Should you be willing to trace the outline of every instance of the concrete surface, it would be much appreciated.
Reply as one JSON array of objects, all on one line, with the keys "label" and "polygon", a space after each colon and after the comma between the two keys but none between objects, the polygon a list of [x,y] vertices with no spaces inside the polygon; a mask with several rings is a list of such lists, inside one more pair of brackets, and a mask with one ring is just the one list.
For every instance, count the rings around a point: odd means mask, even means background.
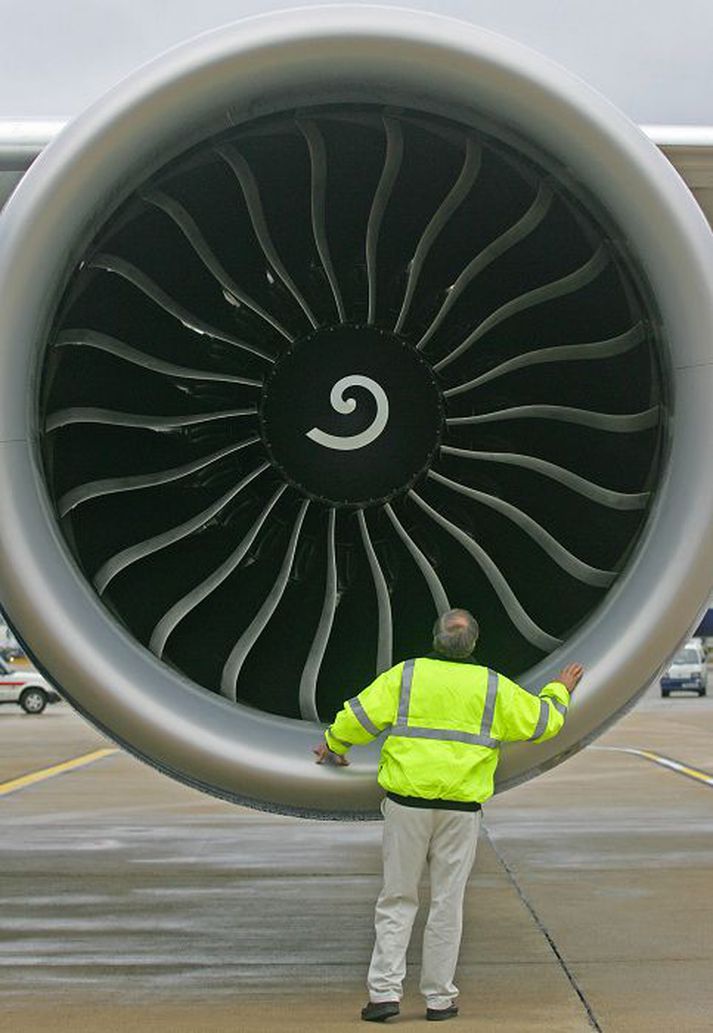
[{"label": "concrete surface", "polygon": [[[380,823],[314,823],[239,809],[178,785],[118,751],[111,756],[0,798],[2,837],[0,844],[0,1029],[3,1033],[165,1031],[204,1033],[367,1029],[359,1020],[372,935],[372,908],[380,883]],[[461,1013],[449,1030],[568,1033],[598,1029],[610,1033],[701,1033],[713,1029],[713,788],[611,747],[643,747],[713,772],[713,699],[660,698],[653,687],[635,710],[595,744],[553,771],[490,802],[466,903],[466,924],[459,973]],[[14,707],[0,707],[0,783],[107,745],[63,703],[35,718]],[[417,986],[421,920],[414,936],[402,1015],[386,1025],[406,1032],[425,1028]]]}]

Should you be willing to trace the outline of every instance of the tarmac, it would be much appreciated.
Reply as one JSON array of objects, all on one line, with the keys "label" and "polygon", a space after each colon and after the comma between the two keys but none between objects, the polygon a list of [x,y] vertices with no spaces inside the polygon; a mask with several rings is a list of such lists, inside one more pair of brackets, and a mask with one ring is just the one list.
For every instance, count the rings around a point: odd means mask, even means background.
[{"label": "tarmac", "polygon": [[[0,994],[0,1030],[9,1033],[169,1033],[336,1032],[368,1028],[359,1019],[372,940],[373,905],[380,886],[380,823],[315,822],[251,811],[213,799],[176,783],[121,752],[61,703],[39,717],[23,715],[15,706],[0,707]],[[679,696],[663,701],[653,685],[633,711],[595,743],[560,766],[486,804],[475,869],[467,892],[464,936],[458,975],[460,1013],[448,1030],[516,1033],[709,1033],[713,1028],[713,700]],[[386,1024],[402,1033],[424,1029],[424,1005],[418,993],[421,915],[412,942],[402,1015]]]}]

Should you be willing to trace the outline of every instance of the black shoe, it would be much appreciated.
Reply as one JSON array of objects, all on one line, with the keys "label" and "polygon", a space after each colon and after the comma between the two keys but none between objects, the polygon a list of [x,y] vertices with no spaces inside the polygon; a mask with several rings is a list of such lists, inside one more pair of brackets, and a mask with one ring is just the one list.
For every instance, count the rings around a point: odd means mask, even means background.
[{"label": "black shoe", "polygon": [[386,1002],[369,1002],[361,1011],[361,1017],[363,1021],[382,1022],[399,1014],[400,1008],[398,1001],[388,1001]]},{"label": "black shoe", "polygon": [[444,1021],[448,1019],[456,1017],[458,1014],[458,1008],[456,1005],[452,1005],[444,1009],[439,1009],[427,1008],[426,1015],[427,1020],[434,1021]]}]

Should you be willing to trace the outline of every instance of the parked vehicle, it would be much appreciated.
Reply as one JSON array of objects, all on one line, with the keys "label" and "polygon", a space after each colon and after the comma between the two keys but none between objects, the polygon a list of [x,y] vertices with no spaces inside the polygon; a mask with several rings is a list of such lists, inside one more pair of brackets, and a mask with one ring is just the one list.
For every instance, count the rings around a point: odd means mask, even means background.
[{"label": "parked vehicle", "polygon": [[11,667],[16,664],[27,664],[27,659],[23,651],[19,647],[9,646],[0,647],[0,660],[6,661]]},{"label": "parked vehicle", "polygon": [[673,691],[697,692],[698,696],[705,696],[707,692],[708,673],[706,655],[701,643],[697,640],[690,640],[676,653],[660,681],[662,697],[668,697]]},{"label": "parked vehicle", "polygon": [[43,712],[47,704],[59,702],[61,698],[57,692],[51,687],[44,677],[34,670],[19,670],[9,665],[4,659],[0,659],[0,703],[13,703],[18,704],[29,714],[39,714]]}]

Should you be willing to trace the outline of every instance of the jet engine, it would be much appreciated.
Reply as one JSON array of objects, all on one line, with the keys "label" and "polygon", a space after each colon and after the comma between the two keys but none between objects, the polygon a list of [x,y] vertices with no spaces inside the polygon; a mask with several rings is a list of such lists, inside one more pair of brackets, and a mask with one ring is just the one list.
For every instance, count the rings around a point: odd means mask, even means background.
[{"label": "jet engine", "polygon": [[397,660],[428,653],[433,619],[451,605],[471,609],[481,624],[478,659],[535,690],[572,659],[588,669],[562,735],[549,743],[504,748],[499,790],[542,771],[576,751],[629,705],[674,649],[708,598],[713,554],[713,350],[713,248],[708,224],[676,172],[639,130],[596,93],[545,58],[498,36],[449,19],[391,8],[329,6],[256,18],[207,34],[141,68],[65,128],[26,173],[0,220],[0,597],[16,632],[40,667],[84,715],[135,754],[186,783],[252,806],[326,817],[377,817],[376,746],[356,753],[348,770],[316,766],[310,750],[342,704]]}]

